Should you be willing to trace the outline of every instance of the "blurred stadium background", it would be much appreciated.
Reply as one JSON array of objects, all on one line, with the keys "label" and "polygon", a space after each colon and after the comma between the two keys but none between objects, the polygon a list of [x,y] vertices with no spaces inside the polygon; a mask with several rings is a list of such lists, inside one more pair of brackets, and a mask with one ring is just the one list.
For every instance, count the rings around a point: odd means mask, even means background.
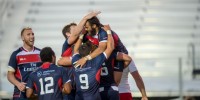
[{"label": "blurred stadium background", "polygon": [[[200,15],[200,0],[0,0],[0,79],[0,100],[11,98],[13,89],[13,86],[8,82],[6,77],[8,60],[12,52],[17,48],[23,44],[20,38],[20,32],[22,28],[27,26],[32,27],[35,34],[35,46],[42,48],[46,46],[52,47],[55,51],[58,59],[61,54],[61,48],[64,41],[61,31],[64,25],[73,22],[78,23],[83,16],[88,12],[94,10],[100,10],[102,13],[98,16],[103,24],[109,24],[114,31],[117,32],[121,39],[128,49],[135,62],[140,73],[145,83],[147,94],[150,98],[150,100],[156,100],[183,99],[183,97],[196,97],[190,100],[199,100],[200,94]],[[133,95],[136,99],[141,96],[139,91],[130,75],[129,81]]]}]

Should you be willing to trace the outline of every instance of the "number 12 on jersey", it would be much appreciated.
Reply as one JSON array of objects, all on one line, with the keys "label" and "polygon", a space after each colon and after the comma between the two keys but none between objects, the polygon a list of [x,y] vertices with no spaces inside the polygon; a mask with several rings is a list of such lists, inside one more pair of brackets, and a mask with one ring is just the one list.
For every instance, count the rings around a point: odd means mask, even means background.
[{"label": "number 12 on jersey", "polygon": [[[50,93],[54,93],[54,89],[52,88],[54,84],[54,81],[52,77],[45,77],[43,82],[43,78],[40,78],[39,80],[41,88],[40,95],[49,94]],[[42,84],[45,83],[47,82],[49,83],[46,84]],[[44,88],[45,85],[45,90]],[[49,81],[50,82],[48,82],[48,81]]]}]

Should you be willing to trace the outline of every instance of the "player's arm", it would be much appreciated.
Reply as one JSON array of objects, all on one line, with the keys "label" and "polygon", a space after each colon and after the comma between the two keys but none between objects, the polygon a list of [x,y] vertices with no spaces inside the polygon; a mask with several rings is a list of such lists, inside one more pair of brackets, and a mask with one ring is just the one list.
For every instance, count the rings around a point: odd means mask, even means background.
[{"label": "player's arm", "polygon": [[7,74],[7,78],[9,81],[11,83],[16,86],[17,86],[17,87],[20,91],[24,91],[25,89],[25,84],[27,83],[21,82],[20,82],[15,78],[14,73],[16,72],[12,71],[8,71]]},{"label": "player's arm", "polygon": [[[72,59],[72,65],[75,67],[80,66],[79,62],[78,64],[76,59],[75,63],[73,60],[74,54],[78,54],[79,52],[79,50],[78,50],[81,45],[83,37],[83,35],[82,33],[79,37],[79,38],[75,44],[74,49],[74,53]],[[86,61],[85,62],[87,61],[84,59],[82,59]],[[84,58],[85,58],[85,57],[84,56]],[[81,67],[82,67],[82,66],[81,65]]]},{"label": "player's arm", "polygon": [[30,74],[27,82],[26,89],[26,94],[27,98],[32,98],[37,97],[33,94],[34,88],[33,81],[32,80],[33,74]]},{"label": "player's arm", "polygon": [[116,58],[114,61],[114,69],[112,70],[114,70],[113,74],[115,82],[117,86],[120,84],[121,79],[124,67],[124,61],[118,61]]},{"label": "player's arm", "polygon": [[72,65],[71,61],[71,57],[63,57],[59,59],[57,63],[57,65],[62,66],[68,66]]},{"label": "player's arm", "polygon": [[116,59],[120,61],[124,61],[124,67],[127,67],[130,63],[132,60],[132,58],[128,55],[124,53],[120,52],[118,52]]},{"label": "player's arm", "polygon": [[68,82],[64,84],[63,87],[63,92],[66,94],[70,94],[72,89],[72,87],[70,83],[71,82]]},{"label": "player's arm", "polygon": [[[98,48],[93,51],[89,56],[91,56],[91,58],[95,58],[96,57],[102,53],[106,50],[107,44],[106,42],[99,42],[99,44]],[[92,59],[87,59],[90,60]]]},{"label": "player's arm", "polygon": [[71,93],[72,88],[71,83],[70,77],[69,76],[69,72],[65,70],[62,68],[61,69],[62,73],[62,77],[63,83],[62,82],[63,86],[63,91],[61,91],[67,94]]},{"label": "player's arm", "polygon": [[111,33],[110,26],[108,25],[103,26],[106,27],[107,34],[108,36],[107,43],[107,47],[105,51],[104,50],[105,54],[106,52],[107,58],[109,58],[111,54],[114,49],[114,41]]},{"label": "player's arm", "polygon": [[148,100],[147,97],[145,89],[144,83],[141,76],[140,75],[133,60],[132,60],[129,66],[128,67],[130,72],[136,83],[136,84],[142,95],[142,100]]},{"label": "player's arm", "polygon": [[117,61],[118,65],[117,63],[115,67],[118,67],[120,69],[114,70],[114,79],[117,85],[117,87],[120,83],[123,71],[124,67],[127,67],[130,63],[132,60],[132,58],[128,55],[124,53],[120,52],[118,52],[116,58],[116,60],[119,60]]},{"label": "player's arm", "polygon": [[[108,49],[107,44],[111,45],[108,43],[104,42],[104,38],[103,41],[101,41],[100,40],[99,45],[97,49],[94,49],[96,50],[89,55],[91,58],[94,58],[105,51],[106,49],[107,47]],[[109,25],[104,25],[103,29],[107,32],[107,36],[109,34],[113,35],[111,33],[111,29]],[[103,37],[103,38],[107,37],[105,33],[105,35],[103,34],[99,37]],[[108,32],[109,32],[109,33],[108,34]],[[111,37],[112,37],[112,36],[111,35]],[[113,38],[112,39],[113,41]],[[107,39],[107,41],[108,41],[108,40]],[[90,60],[90,59],[89,58],[89,60]]]},{"label": "player's arm", "polygon": [[17,87],[20,91],[24,91],[25,89],[25,84],[27,83],[21,82],[20,82],[16,79],[15,74],[14,74],[17,68],[17,65],[16,54],[17,53],[13,52],[10,58],[8,65],[9,67],[8,66],[7,78],[9,82],[16,86],[17,86]]},{"label": "player's arm", "polygon": [[114,79],[117,86],[120,84],[121,79],[123,71],[122,72],[120,71],[115,71],[113,72],[114,76]]},{"label": "player's arm", "polygon": [[[85,64],[87,60],[91,60],[91,59],[96,57],[105,51],[107,46],[107,43],[102,41],[103,42],[99,42],[99,44],[98,48],[97,48],[90,54],[85,57],[82,58],[78,60],[76,65],[80,65],[81,68],[84,64]],[[110,30],[110,27],[107,26],[109,25],[105,26],[104,25],[104,30]],[[106,36],[102,36],[105,37],[106,37],[107,40],[107,35],[105,32],[105,34]],[[85,59],[86,58],[88,59]]]},{"label": "player's arm", "polygon": [[31,98],[33,94],[33,89],[29,88],[26,89],[26,94],[27,98]]},{"label": "player's arm", "polygon": [[[59,66],[68,66],[72,65],[72,58],[70,57],[63,57],[59,59],[57,63]],[[78,38],[75,44],[76,44],[74,47],[73,53],[75,54],[78,53],[78,50],[82,42],[84,35],[84,33],[83,33],[79,35],[79,40]],[[83,60],[84,60],[84,59],[83,58]],[[86,61],[85,60],[85,62],[86,62]]]},{"label": "player's arm", "polygon": [[27,98],[29,98],[31,100],[37,100],[38,97],[37,94],[32,93],[35,91],[31,88],[26,88],[26,94]]},{"label": "player's arm", "polygon": [[138,71],[133,71],[135,72],[131,72],[131,74],[135,81],[137,86],[139,89],[142,95],[142,100],[148,100],[145,89],[144,83],[141,76],[140,75]]},{"label": "player's arm", "polygon": [[83,35],[82,33],[79,37],[79,38],[75,44],[74,49],[74,54],[79,53],[79,50],[78,50],[81,45],[83,37]]},{"label": "player's arm", "polygon": [[[82,65],[79,67],[81,67],[85,64],[87,60],[92,60],[90,59],[94,58],[104,52],[106,48],[107,43],[105,42],[100,42],[98,48],[93,51],[92,53],[85,57],[84,57],[77,61],[77,65]],[[88,59],[85,59],[86,58]]]},{"label": "player's arm", "polygon": [[74,26],[76,27],[71,30],[71,35],[68,39],[68,43],[71,44],[73,44],[76,40],[81,32],[87,20],[101,13],[100,11],[94,11],[96,12],[92,12],[88,14],[84,17],[83,18],[79,23],[77,26]]},{"label": "player's arm", "polygon": [[121,60],[126,61],[131,61],[132,59],[130,56],[124,53],[120,52],[118,52],[117,55],[116,59],[120,61],[123,61]]}]

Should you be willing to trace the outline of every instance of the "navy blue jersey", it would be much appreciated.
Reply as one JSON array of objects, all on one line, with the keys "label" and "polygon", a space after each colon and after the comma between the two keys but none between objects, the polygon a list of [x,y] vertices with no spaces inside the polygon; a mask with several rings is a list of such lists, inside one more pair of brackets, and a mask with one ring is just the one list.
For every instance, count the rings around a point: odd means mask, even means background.
[{"label": "navy blue jersey", "polygon": [[121,72],[123,72],[124,66],[124,61],[119,61],[115,60],[114,65],[114,71]]},{"label": "navy blue jersey", "polygon": [[[101,66],[105,60],[106,58],[106,57],[105,53],[103,53],[89,61],[87,61],[85,65],[81,68],[75,68],[74,72],[75,76],[76,88],[77,89],[76,98],[80,98],[75,100],[100,100],[99,88],[100,74],[101,70]],[[82,57],[78,54],[75,54],[72,58],[72,62],[73,64]]]},{"label": "navy blue jersey", "polygon": [[100,29],[97,35],[98,35],[98,38],[99,42],[107,42],[107,37],[108,39],[107,32],[101,28]]},{"label": "navy blue jersey", "polygon": [[102,100],[119,100],[119,96],[118,87],[116,86],[106,86],[104,87],[100,87],[99,90],[101,97]]},{"label": "navy blue jersey", "polygon": [[108,60],[105,61],[102,65],[101,75],[100,82],[100,87],[109,86],[116,85],[114,79],[113,70],[114,72],[114,64],[116,56],[116,53],[113,52],[108,59]]},{"label": "navy blue jersey", "polygon": [[84,43],[88,41],[89,41],[95,45],[97,45],[98,47],[100,41],[101,42],[107,42],[107,38],[108,38],[106,31],[100,28],[99,32],[97,32],[99,33],[93,36],[91,36],[87,34],[84,35],[83,40]]},{"label": "navy blue jersey", "polygon": [[68,57],[72,56],[72,44],[71,46],[68,42],[68,39],[66,39],[62,47],[62,55],[60,56],[64,57]]},{"label": "navy blue jersey", "polygon": [[123,72],[123,66],[124,68],[123,63],[123,61],[118,61],[116,60],[117,52],[112,52],[112,53],[108,59],[109,60],[106,60],[102,65],[101,76],[100,80],[101,78],[100,83],[100,87],[109,86],[116,86],[115,80],[114,79],[114,75],[113,73],[114,71]]},{"label": "navy blue jersey", "polygon": [[69,47],[70,49],[71,45],[69,45],[68,40],[67,38],[63,44],[62,49],[62,55]]},{"label": "navy blue jersey", "polygon": [[108,60],[105,61],[102,65],[100,85],[99,91],[101,95],[101,99],[104,100],[119,100],[119,97],[118,88],[114,79],[114,71],[118,71],[123,72],[123,68],[119,68],[124,66],[119,65],[121,64],[119,63],[122,61],[118,61],[116,60],[117,52],[112,52],[112,53]]},{"label": "navy blue jersey", "polygon": [[[70,100],[75,100],[75,95],[74,94],[76,93],[72,93],[75,91],[75,84],[74,79],[73,70],[72,66],[63,66],[64,68],[67,72],[69,77],[70,77],[72,88],[72,90],[70,94],[66,94],[64,97],[64,100],[69,100],[70,97]],[[68,42],[68,38],[67,38],[64,43],[62,47],[62,57],[71,57],[72,55],[73,50],[72,49],[72,44],[71,46]]]},{"label": "navy blue jersey", "polygon": [[72,89],[70,93],[71,94],[64,94],[64,99],[62,100],[75,100],[75,96],[76,86],[74,80],[74,76],[73,69],[74,71],[73,67],[63,67],[64,69],[64,71],[65,69],[68,75],[66,76],[70,76],[69,77],[71,81],[70,84],[71,82]]},{"label": "navy blue jersey", "polygon": [[[40,67],[42,63],[41,64],[40,54],[39,56],[40,52],[40,49],[39,49],[35,47],[34,48],[33,50],[29,52],[22,47],[20,47],[20,48],[13,52],[10,58],[8,65],[9,66],[8,70],[14,72],[15,77],[19,82],[23,82],[27,83],[28,78],[31,72],[37,69],[39,65]],[[25,93],[20,92],[20,91],[15,85],[14,90],[14,92],[13,97],[16,98],[26,98]]]},{"label": "navy blue jersey", "polygon": [[[111,30],[114,41],[115,48],[114,51],[117,52],[121,52],[127,54],[128,54],[128,50],[127,49],[122,42],[117,34],[113,31],[112,32]],[[98,39],[99,42],[107,42],[107,34],[105,30],[101,29],[100,29],[98,34],[93,36],[93,38],[94,38]],[[89,40],[86,35],[84,38],[84,41],[91,40],[92,40],[91,42],[96,45],[97,44],[95,39],[93,41],[91,38]]]},{"label": "navy blue jersey", "polygon": [[117,34],[113,31],[112,30],[112,34],[114,41],[115,47],[114,51],[118,52],[122,52],[123,53],[128,54],[128,51],[122,42]]},{"label": "navy blue jersey", "polygon": [[64,67],[59,67],[54,64],[48,63],[44,63],[41,68],[40,68],[31,74],[28,81],[27,86],[27,88],[31,88],[35,90],[38,96],[39,100],[63,100],[62,91],[63,87],[62,87],[66,82],[70,82],[69,77],[67,75],[68,73],[62,68]]}]

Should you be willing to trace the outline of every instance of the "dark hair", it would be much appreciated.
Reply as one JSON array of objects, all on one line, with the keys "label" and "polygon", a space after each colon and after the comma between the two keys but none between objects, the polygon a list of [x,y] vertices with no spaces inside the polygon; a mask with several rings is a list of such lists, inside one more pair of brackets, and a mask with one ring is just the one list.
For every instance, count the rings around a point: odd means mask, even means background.
[{"label": "dark hair", "polygon": [[67,25],[63,28],[62,33],[65,38],[67,38],[66,34],[64,33],[69,32],[70,32],[70,27],[72,26],[76,26],[78,24],[74,23],[71,23]]},{"label": "dark hair", "polygon": [[97,47],[97,46],[93,44],[89,41],[87,41],[87,42],[82,44],[79,48],[79,55],[80,53],[81,57],[84,57],[88,55],[89,54],[91,53],[89,52],[93,52]]},{"label": "dark hair", "polygon": [[92,17],[92,18],[87,20],[90,24],[91,26],[95,25],[99,28],[103,26],[100,22],[98,18],[96,16]]},{"label": "dark hair", "polygon": [[26,27],[22,29],[21,32],[21,36],[22,36],[24,31],[27,30],[32,30],[32,28],[28,27]]},{"label": "dark hair", "polygon": [[52,62],[53,58],[52,60],[52,56],[55,56],[55,54],[53,50],[52,51],[51,47],[45,47],[41,50],[40,55],[40,57],[43,63],[44,62]]}]

